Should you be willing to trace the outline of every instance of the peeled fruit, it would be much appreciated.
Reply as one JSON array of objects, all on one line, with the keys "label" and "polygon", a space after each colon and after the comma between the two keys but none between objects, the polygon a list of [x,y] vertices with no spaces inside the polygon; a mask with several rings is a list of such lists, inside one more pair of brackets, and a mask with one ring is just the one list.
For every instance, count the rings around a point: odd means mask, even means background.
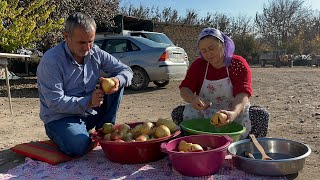
[{"label": "peeled fruit", "polygon": [[145,141],[149,140],[149,136],[144,134],[143,134],[139,136],[134,140],[137,141]]},{"label": "peeled fruit", "polygon": [[154,135],[158,138],[170,136],[171,135],[170,130],[169,128],[163,125],[159,125],[161,126],[156,127]]},{"label": "peeled fruit", "polygon": [[220,112],[216,112],[210,120],[210,122],[214,125],[223,124],[225,123],[227,119],[227,115],[224,113]]},{"label": "peeled fruit", "polygon": [[166,119],[161,119],[161,118],[157,120],[156,125],[157,126],[163,125],[169,128],[169,129],[171,133],[175,132],[178,128],[178,126],[172,121],[174,120]]},{"label": "peeled fruit", "polygon": [[104,137],[104,139],[110,141],[111,139],[111,134],[105,134]]},{"label": "peeled fruit", "polygon": [[118,128],[120,129],[118,130],[124,133],[128,133],[131,129],[129,125],[127,124],[120,124]]},{"label": "peeled fruit", "polygon": [[186,141],[182,140],[179,142],[178,149],[178,151],[189,152],[191,151],[192,143],[187,143]]},{"label": "peeled fruit", "polygon": [[151,122],[144,122],[142,125],[141,129],[140,127],[140,132],[141,134],[150,135],[154,133],[154,124]]},{"label": "peeled fruit", "polygon": [[100,80],[100,84],[101,88],[105,93],[109,93],[111,90],[115,85],[115,83],[113,79],[109,78],[107,78],[101,77]]},{"label": "peeled fruit", "polygon": [[125,133],[122,138],[123,140],[127,142],[131,142],[133,140],[133,136],[132,133]]},{"label": "peeled fruit", "polygon": [[110,136],[111,140],[115,141],[119,139],[122,139],[124,134],[122,133],[124,132],[119,131],[115,131],[113,132],[112,132]]},{"label": "peeled fruit", "polygon": [[192,144],[191,149],[192,152],[197,152],[204,151],[202,147],[203,146],[201,146],[198,144]]},{"label": "peeled fruit", "polygon": [[102,128],[102,132],[105,134],[109,134],[113,132],[114,128],[113,130],[113,124],[111,123],[104,123]]}]

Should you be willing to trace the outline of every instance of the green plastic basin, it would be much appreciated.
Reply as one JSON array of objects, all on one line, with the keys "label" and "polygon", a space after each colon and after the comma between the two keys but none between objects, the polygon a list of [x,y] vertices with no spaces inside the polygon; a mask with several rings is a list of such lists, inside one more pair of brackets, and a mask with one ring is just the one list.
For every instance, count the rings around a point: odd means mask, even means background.
[{"label": "green plastic basin", "polygon": [[233,142],[238,141],[243,133],[246,131],[246,128],[235,122],[232,122],[226,126],[217,128],[213,125],[210,123],[210,119],[193,119],[189,120],[186,120],[182,122],[181,122],[180,126],[183,131],[184,135],[189,135],[206,134],[223,135],[227,135],[233,139]]}]

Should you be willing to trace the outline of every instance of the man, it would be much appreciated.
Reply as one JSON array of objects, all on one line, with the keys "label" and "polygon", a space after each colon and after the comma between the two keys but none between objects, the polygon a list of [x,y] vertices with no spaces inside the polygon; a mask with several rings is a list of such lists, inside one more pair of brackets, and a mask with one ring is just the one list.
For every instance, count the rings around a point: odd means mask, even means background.
[{"label": "man", "polygon": [[[88,131],[93,128],[97,129],[102,127],[105,122],[115,123],[117,111],[123,94],[124,87],[130,85],[133,74],[130,68],[106,52],[98,48],[94,43],[96,28],[96,24],[94,20],[88,16],[82,13],[76,13],[69,16],[65,24],[64,37],[64,41],[46,52],[41,60],[37,70],[38,86],[40,101],[40,117],[44,124],[47,136],[57,144],[62,152],[72,157],[84,155],[88,150],[91,144],[91,140]],[[111,75],[111,79],[115,81],[115,85],[110,93],[106,94],[100,89],[96,88],[99,78],[100,70]]]}]

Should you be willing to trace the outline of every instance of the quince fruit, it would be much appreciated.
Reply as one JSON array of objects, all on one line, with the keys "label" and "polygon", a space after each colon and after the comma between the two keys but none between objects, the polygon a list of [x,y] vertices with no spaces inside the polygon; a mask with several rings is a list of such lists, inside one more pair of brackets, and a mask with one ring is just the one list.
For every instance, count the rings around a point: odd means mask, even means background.
[{"label": "quince fruit", "polygon": [[210,120],[210,121],[213,125],[224,124],[226,122],[227,118],[227,114],[220,112],[216,112]]},{"label": "quince fruit", "polygon": [[124,133],[128,133],[131,129],[131,127],[127,124],[120,124],[118,128],[119,130],[120,131]]},{"label": "quince fruit", "polygon": [[105,134],[110,134],[114,131],[113,124],[111,123],[104,123],[102,128],[102,132]]},{"label": "quince fruit", "polygon": [[150,139],[151,138],[147,135],[143,134],[139,136],[134,140],[137,141],[146,141]]},{"label": "quince fruit", "polygon": [[178,128],[178,126],[172,121],[174,120],[166,119],[161,119],[161,118],[157,120],[156,125],[157,126],[163,125],[169,128],[169,129],[171,133],[175,132]]},{"label": "quince fruit", "polygon": [[142,124],[139,124],[137,125],[129,131],[131,132],[129,133],[132,133],[133,137],[139,137],[137,136],[141,135],[140,128],[141,130]]},{"label": "quince fruit", "polygon": [[143,134],[148,135],[152,135],[154,132],[154,124],[151,122],[144,122],[142,125],[141,129],[140,127],[140,133]]},{"label": "quince fruit", "polygon": [[203,146],[201,146],[198,144],[192,144],[191,149],[192,152],[197,152],[204,151],[202,147]]},{"label": "quince fruit", "polygon": [[170,130],[169,128],[163,125],[159,125],[161,126],[156,127],[154,135],[158,138],[166,137],[171,135]]},{"label": "quince fruit", "polygon": [[105,93],[109,93],[111,90],[115,85],[115,83],[113,79],[109,78],[107,78],[101,77],[100,80],[100,84],[101,88]]},{"label": "quince fruit", "polygon": [[179,142],[178,149],[178,151],[186,152],[190,152],[191,151],[192,143],[187,143],[186,141],[182,140]]}]

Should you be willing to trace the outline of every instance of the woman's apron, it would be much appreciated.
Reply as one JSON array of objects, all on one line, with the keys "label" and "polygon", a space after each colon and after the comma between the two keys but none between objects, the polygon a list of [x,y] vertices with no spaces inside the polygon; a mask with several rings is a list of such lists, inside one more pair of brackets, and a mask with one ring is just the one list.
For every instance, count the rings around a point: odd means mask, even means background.
[{"label": "woman's apron", "polygon": [[[186,104],[183,114],[183,119],[185,120],[199,118],[211,118],[216,111],[223,110],[230,110],[234,99],[233,92],[233,86],[229,77],[229,72],[226,66],[228,77],[218,80],[208,80],[206,79],[209,63],[207,65],[204,80],[199,94],[200,98],[206,102],[211,102],[212,104],[210,107],[204,110],[197,110],[192,107],[192,104]],[[240,124],[246,128],[246,132],[242,135],[241,139],[246,138],[251,130],[251,122],[249,118],[249,111],[250,103],[248,102],[245,106],[243,111],[237,117],[234,121]]]}]

